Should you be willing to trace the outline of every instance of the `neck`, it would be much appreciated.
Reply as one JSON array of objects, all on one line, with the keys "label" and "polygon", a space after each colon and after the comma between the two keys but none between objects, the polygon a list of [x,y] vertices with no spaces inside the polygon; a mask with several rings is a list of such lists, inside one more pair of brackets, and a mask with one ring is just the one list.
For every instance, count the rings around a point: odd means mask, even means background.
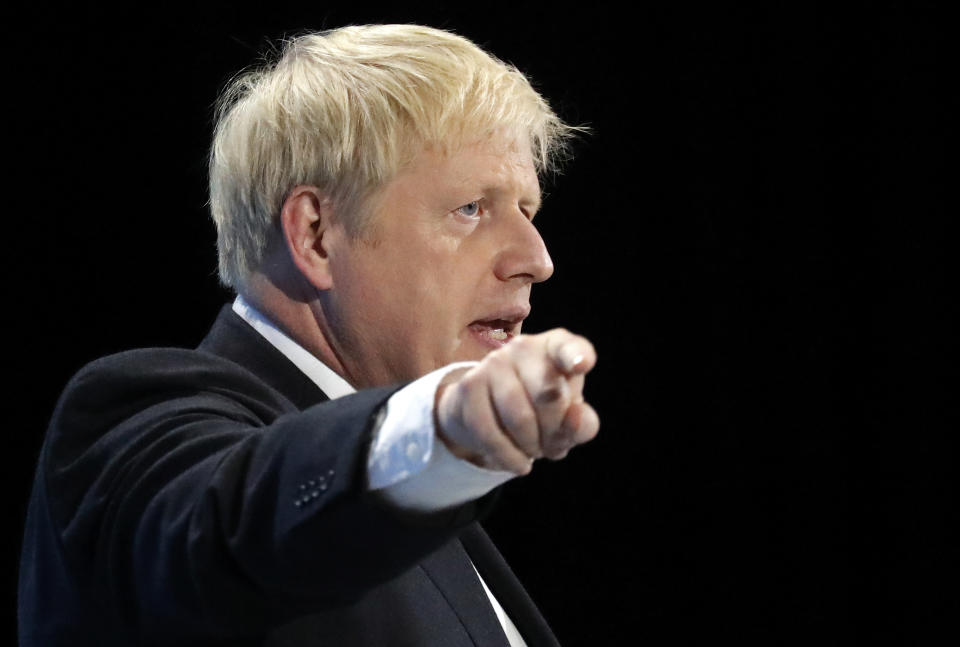
[{"label": "neck", "polygon": [[356,388],[355,380],[348,374],[334,346],[331,342],[330,328],[323,312],[318,291],[296,272],[275,271],[271,272],[255,272],[248,277],[238,291],[248,303],[270,320],[289,337]]}]

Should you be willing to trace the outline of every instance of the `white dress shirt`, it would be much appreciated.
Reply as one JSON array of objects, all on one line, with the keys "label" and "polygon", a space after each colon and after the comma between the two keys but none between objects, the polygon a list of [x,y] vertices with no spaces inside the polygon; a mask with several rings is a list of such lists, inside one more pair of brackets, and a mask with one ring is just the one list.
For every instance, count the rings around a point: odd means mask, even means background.
[{"label": "white dress shirt", "polygon": [[[423,512],[440,510],[462,504],[480,497],[516,475],[510,472],[487,470],[455,457],[442,442],[436,442],[433,411],[436,390],[444,376],[452,370],[477,364],[475,362],[459,362],[440,368],[416,380],[394,393],[387,402],[385,415],[373,441],[367,463],[369,488],[381,491],[381,495],[396,506]],[[268,319],[238,295],[233,304],[233,310],[294,364],[332,400],[356,391],[346,380],[289,337]],[[480,581],[512,647],[527,647],[518,630],[477,571]]]}]

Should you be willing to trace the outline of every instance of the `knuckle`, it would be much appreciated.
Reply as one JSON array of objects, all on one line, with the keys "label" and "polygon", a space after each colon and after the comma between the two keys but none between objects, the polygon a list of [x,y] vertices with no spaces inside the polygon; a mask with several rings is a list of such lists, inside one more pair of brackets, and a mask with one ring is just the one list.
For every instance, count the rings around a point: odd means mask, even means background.
[{"label": "knuckle", "polygon": [[533,335],[529,335],[524,337],[520,346],[523,351],[528,353],[535,352],[542,346],[542,342]]},{"label": "knuckle", "polygon": [[511,469],[509,470],[520,475],[528,475],[532,470],[533,462],[530,460],[518,458],[512,461]]},{"label": "knuckle", "polygon": [[486,359],[489,370],[494,371],[510,370],[512,365],[510,357],[507,352],[507,347],[503,347],[487,355]]},{"label": "knuckle", "polygon": [[537,425],[537,418],[535,413],[526,401],[515,398],[513,402],[508,405],[506,415],[505,413],[506,422],[513,428],[524,430],[532,428]]},{"label": "knuckle", "polygon": [[590,440],[594,438],[598,435],[600,427],[600,423],[598,418],[594,417],[590,423],[587,429],[587,440]]},{"label": "knuckle", "polygon": [[465,402],[468,396],[469,384],[468,380],[469,378],[465,376],[459,381],[450,387],[449,390],[456,401],[461,403]]},{"label": "knuckle", "polygon": [[545,381],[533,397],[535,404],[540,407],[560,408],[566,410],[570,403],[572,395],[571,390],[571,386],[565,378],[555,376]]},{"label": "knuckle", "polygon": [[579,439],[580,444],[588,442],[594,439],[598,434],[599,430],[599,426],[593,426],[581,435]]},{"label": "knuckle", "polygon": [[550,447],[549,451],[545,451],[544,456],[552,460],[558,460],[566,456],[572,446],[565,444],[556,444]]},{"label": "knuckle", "polygon": [[537,393],[536,400],[537,404],[550,405],[559,403],[565,398],[567,391],[562,385],[556,384],[551,384],[546,386]]},{"label": "knuckle", "polygon": [[473,370],[465,375],[457,385],[463,390],[479,388],[486,380],[484,371],[480,370]]},{"label": "knuckle", "polygon": [[580,426],[576,431],[574,438],[577,443],[580,444],[588,442],[596,437],[599,431],[599,419],[595,416],[593,416],[580,425]]},{"label": "knuckle", "polygon": [[526,335],[522,335],[513,339],[513,350],[518,352],[525,353],[529,351],[536,343],[531,336]]},{"label": "knuckle", "polygon": [[490,426],[482,423],[483,422],[475,417],[468,426],[472,433],[472,437],[478,445],[485,446],[493,445],[496,435]]},{"label": "knuckle", "polygon": [[478,444],[486,444],[491,436],[491,431],[489,427],[485,422],[484,418],[474,407],[467,407],[462,414],[462,426],[473,441]]},{"label": "knuckle", "polygon": [[553,445],[563,449],[568,449],[577,444],[576,439],[576,430],[566,426],[567,425],[561,425],[554,436]]}]

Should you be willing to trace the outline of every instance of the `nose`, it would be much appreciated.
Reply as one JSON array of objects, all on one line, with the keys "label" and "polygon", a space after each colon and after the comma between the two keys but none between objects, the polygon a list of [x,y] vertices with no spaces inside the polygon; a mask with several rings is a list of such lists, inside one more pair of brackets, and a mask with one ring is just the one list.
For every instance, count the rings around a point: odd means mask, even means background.
[{"label": "nose", "polygon": [[553,274],[554,266],[545,244],[539,232],[525,214],[518,210],[510,217],[509,226],[504,228],[503,239],[494,272],[501,281],[520,280],[531,283],[545,281]]}]

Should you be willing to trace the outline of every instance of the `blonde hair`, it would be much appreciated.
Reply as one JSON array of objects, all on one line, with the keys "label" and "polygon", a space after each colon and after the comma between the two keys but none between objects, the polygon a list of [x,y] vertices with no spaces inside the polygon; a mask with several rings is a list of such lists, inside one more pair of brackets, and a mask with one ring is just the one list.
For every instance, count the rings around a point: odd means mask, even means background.
[{"label": "blonde hair", "polygon": [[278,231],[279,212],[289,191],[301,183],[316,186],[335,202],[335,211],[352,237],[361,237],[370,226],[370,198],[425,146],[440,146],[447,150],[504,132],[529,140],[537,172],[554,171],[574,130],[562,122],[519,70],[494,58],[463,37],[445,31],[417,25],[372,25],[348,27],[299,37],[286,42],[277,62],[244,73],[230,83],[220,99],[209,163],[211,212],[218,231],[218,248],[221,283],[236,287],[259,266],[272,233]]}]

